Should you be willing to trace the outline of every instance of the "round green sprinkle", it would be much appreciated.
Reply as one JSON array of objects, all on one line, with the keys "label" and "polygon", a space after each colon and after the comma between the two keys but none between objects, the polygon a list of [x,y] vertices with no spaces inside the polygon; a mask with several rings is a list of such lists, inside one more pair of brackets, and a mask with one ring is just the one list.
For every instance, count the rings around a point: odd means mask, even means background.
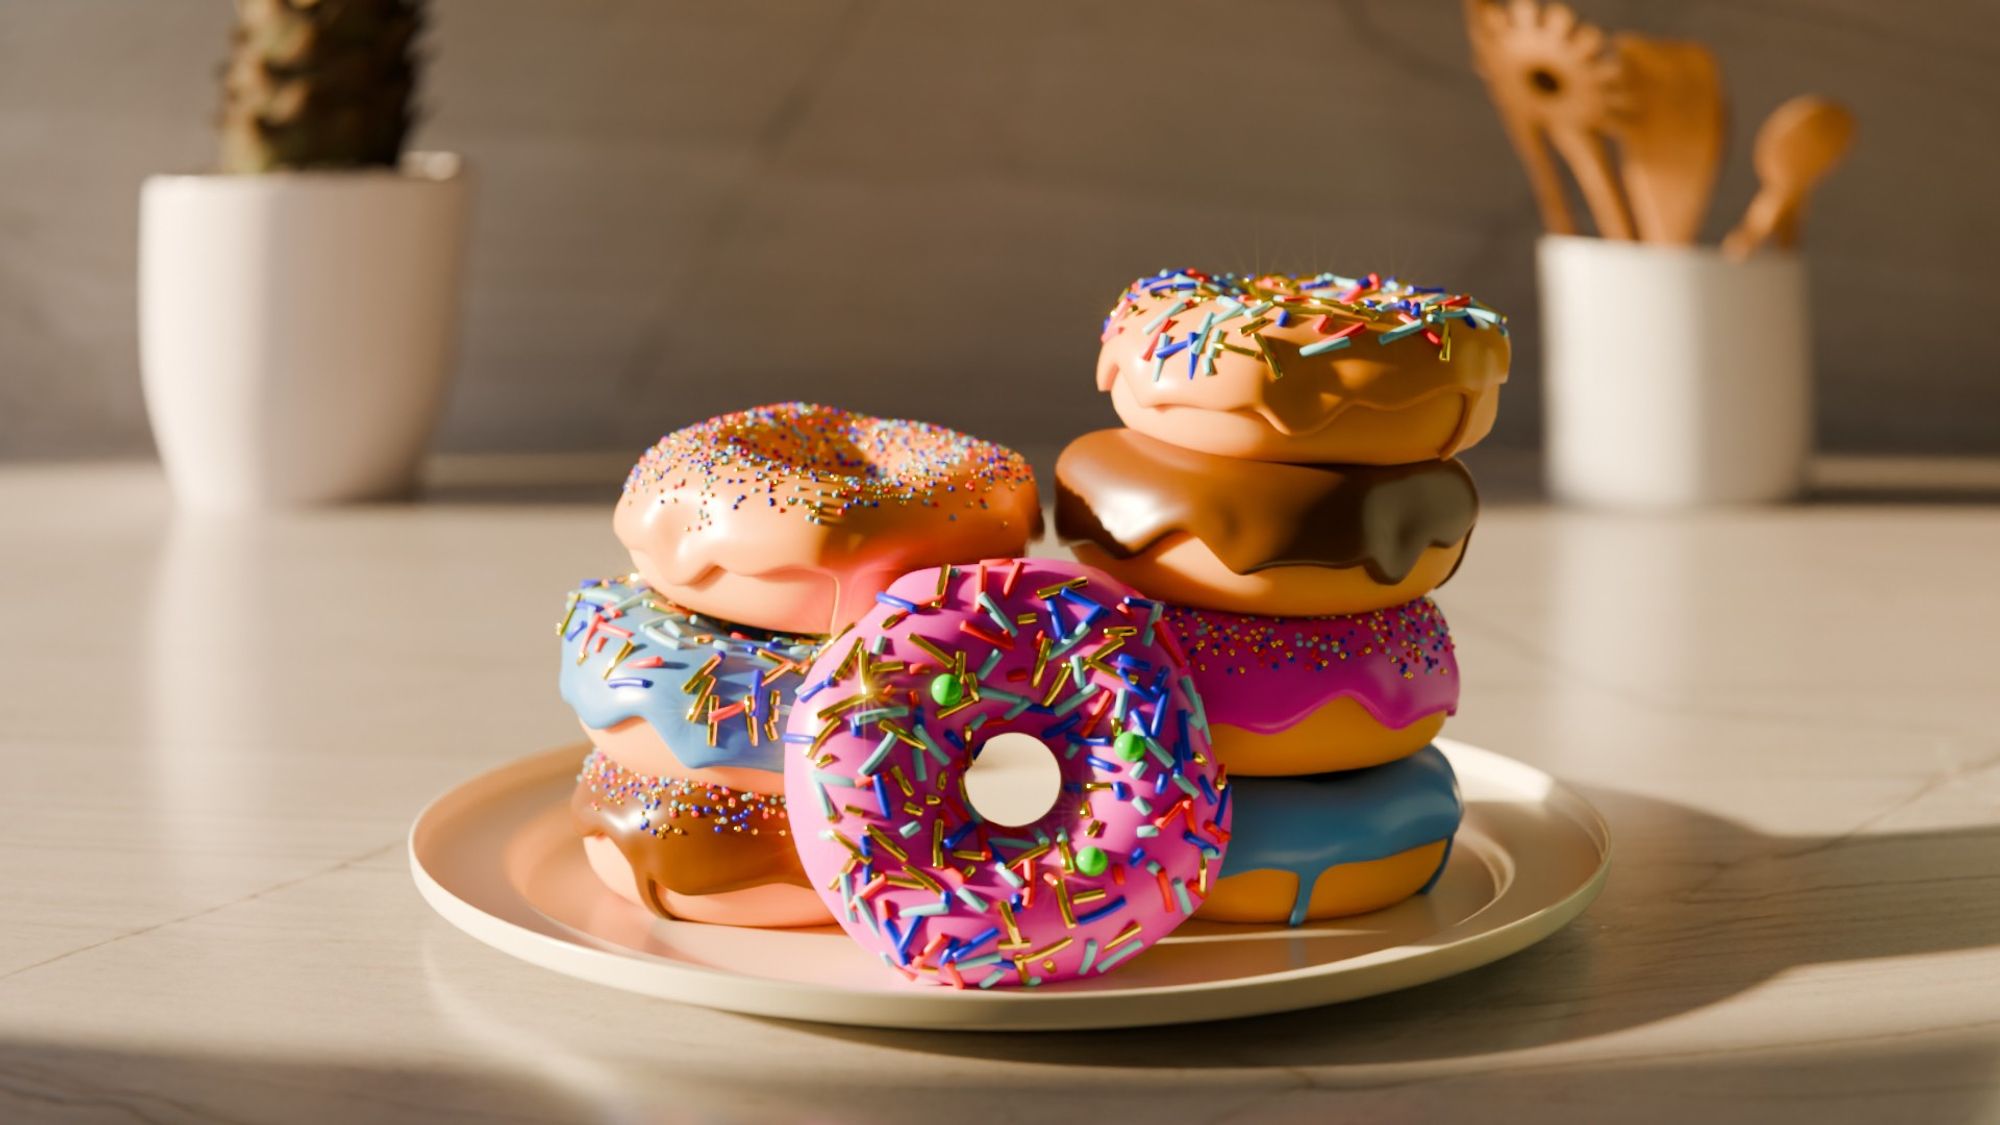
[{"label": "round green sprinkle", "polygon": [[1120,758],[1128,762],[1139,761],[1146,754],[1146,746],[1144,736],[1137,732],[1128,730],[1117,735],[1114,741],[1114,749]]},{"label": "round green sprinkle", "polygon": [[1101,875],[1108,869],[1109,861],[1108,857],[1102,849],[1092,846],[1088,846],[1076,851],[1076,862],[1078,870],[1085,875],[1092,876]]},{"label": "round green sprinkle", "polygon": [[936,676],[930,681],[929,692],[932,699],[940,706],[947,707],[956,705],[964,699],[964,689],[958,677],[948,672]]}]

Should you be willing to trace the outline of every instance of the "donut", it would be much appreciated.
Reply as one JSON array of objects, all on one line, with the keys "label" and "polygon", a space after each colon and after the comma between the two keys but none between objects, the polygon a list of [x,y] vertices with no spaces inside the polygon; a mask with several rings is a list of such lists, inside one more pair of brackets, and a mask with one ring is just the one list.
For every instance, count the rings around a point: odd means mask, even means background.
[{"label": "donut", "polygon": [[1169,603],[1243,614],[1316,616],[1360,613],[1413,601],[1442,583],[1455,571],[1477,515],[1477,497],[1469,472],[1452,459],[1397,466],[1296,465],[1246,460],[1187,450],[1126,428],[1086,433],[1063,450],[1057,465],[1056,529],[1078,559]]},{"label": "donut", "polygon": [[693,613],[629,578],[585,582],[570,595],[557,631],[561,639],[560,690],[594,747],[583,764],[571,799],[571,819],[592,868],[612,891],[666,918],[754,926],[815,925],[831,920],[817,894],[807,888],[784,814],[782,728],[793,694],[822,639],[725,625]]},{"label": "donut", "polygon": [[647,585],[679,603],[723,620],[799,634],[827,634],[858,617],[896,577],[914,568],[1021,553],[1042,526],[1033,472],[1019,453],[942,427],[793,402],[727,414],[668,434],[642,456],[628,475],[613,527]]},{"label": "donut", "polygon": [[647,775],[626,768],[604,751],[593,749],[585,758],[570,803],[571,823],[582,840],[590,868],[610,890],[664,918],[745,926],[782,927],[824,924],[828,914],[817,896],[810,892],[790,839],[784,796],[731,787],[700,776]]},{"label": "donut", "polygon": [[1238,811],[1221,876],[1199,913],[1205,919],[1229,922],[1298,924],[1378,910],[1428,890],[1442,873],[1464,812],[1454,773],[1444,755],[1432,745],[1399,760],[1361,770],[1288,778],[1238,778],[1231,783]]},{"label": "donut", "polygon": [[[919,571],[898,579],[848,635],[835,639],[811,666],[785,729],[788,810],[803,866],[844,930],[908,979],[958,987],[1031,986],[1105,973],[1165,936],[1197,909],[1224,859],[1229,829],[1229,783],[1211,755],[1200,702],[1159,606],[1098,571],[1064,560],[1016,559]],[[1046,770],[1047,792],[1004,818],[979,799],[979,784],[1019,761],[1021,747]]]},{"label": "donut", "polygon": [[1446,458],[1469,448],[1491,431],[1509,364],[1510,344],[1504,318],[1470,298],[1370,275],[1359,279],[1330,274],[1247,277],[1182,270],[1140,279],[1123,293],[1104,323],[1096,382],[1127,426],[1178,446],[1224,456],[1272,461],[1388,465]]},{"label": "donut", "polygon": [[1184,649],[1209,722],[1213,752],[1234,777],[1285,776],[1364,768],[1405,757],[1429,744],[1456,709],[1459,692],[1457,664],[1446,621],[1430,598],[1422,598],[1396,607],[1343,616],[1292,618],[1238,615],[1169,605],[1163,616]]}]

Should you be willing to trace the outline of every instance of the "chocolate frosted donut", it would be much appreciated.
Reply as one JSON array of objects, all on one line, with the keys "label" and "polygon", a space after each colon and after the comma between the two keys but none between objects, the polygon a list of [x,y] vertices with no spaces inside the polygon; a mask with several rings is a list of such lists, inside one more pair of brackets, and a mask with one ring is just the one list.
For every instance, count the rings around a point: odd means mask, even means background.
[{"label": "chocolate frosted donut", "polygon": [[1395,466],[1299,465],[1252,461],[1195,452],[1124,429],[1088,433],[1066,447],[1057,464],[1057,531],[1080,560],[1170,603],[1237,613],[1300,616],[1361,613],[1414,600],[1443,582],[1455,569],[1478,512],[1471,475],[1454,460]]},{"label": "chocolate frosted donut", "polygon": [[1334,274],[1241,276],[1180,269],[1137,280],[1122,295],[1105,320],[1096,380],[1128,427],[1177,445],[1226,456],[1272,461],[1359,464],[1402,464],[1449,457],[1475,444],[1491,430],[1511,355],[1504,317],[1471,298],[1371,274],[1354,278]]}]

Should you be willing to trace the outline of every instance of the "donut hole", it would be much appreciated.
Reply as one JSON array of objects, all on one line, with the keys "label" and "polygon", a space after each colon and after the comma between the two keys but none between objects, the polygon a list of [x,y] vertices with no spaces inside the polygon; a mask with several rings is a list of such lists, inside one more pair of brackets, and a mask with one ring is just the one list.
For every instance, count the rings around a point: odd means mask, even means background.
[{"label": "donut hole", "polygon": [[1545,95],[1555,95],[1561,91],[1563,84],[1559,76],[1550,70],[1538,67],[1530,71],[1528,76],[1530,85],[1539,93]]},{"label": "donut hole", "polygon": [[1007,827],[1021,827],[1044,818],[1055,806],[1061,795],[1062,771],[1054,751],[1040,739],[1022,732],[1003,732],[985,740],[967,768],[964,779],[966,797],[975,812],[987,822]]}]

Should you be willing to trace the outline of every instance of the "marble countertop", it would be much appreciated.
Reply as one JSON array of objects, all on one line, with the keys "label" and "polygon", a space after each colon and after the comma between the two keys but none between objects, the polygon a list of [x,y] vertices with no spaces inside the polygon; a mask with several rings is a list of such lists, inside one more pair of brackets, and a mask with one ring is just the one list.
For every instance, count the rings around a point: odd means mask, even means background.
[{"label": "marble countertop", "polygon": [[422,905],[407,873],[403,834],[422,803],[465,776],[576,735],[554,689],[548,628],[573,580],[619,567],[607,512],[619,471],[571,465],[591,487],[569,488],[550,469],[483,463],[444,472],[427,503],[305,513],[252,522],[174,517],[152,467],[99,465],[0,469],[0,664],[9,679],[0,707],[0,1120],[964,1121],[1122,1118],[1243,1122],[1512,1118],[1551,1121],[1974,1121],[2000,1118],[2000,621],[2000,494],[1985,477],[1936,487],[1922,473],[1847,473],[1815,504],[1654,518],[1555,510],[1503,485],[1489,502],[1464,570],[1439,596],[1457,634],[1467,693],[1449,733],[1546,767],[1583,788],[1611,821],[1617,856],[1606,892],[1578,924],[1501,964],[1405,993],[1282,1016],[1173,1029],[1024,1036],[858,1031],[713,1013],[625,995],[518,963],[456,932]]}]

